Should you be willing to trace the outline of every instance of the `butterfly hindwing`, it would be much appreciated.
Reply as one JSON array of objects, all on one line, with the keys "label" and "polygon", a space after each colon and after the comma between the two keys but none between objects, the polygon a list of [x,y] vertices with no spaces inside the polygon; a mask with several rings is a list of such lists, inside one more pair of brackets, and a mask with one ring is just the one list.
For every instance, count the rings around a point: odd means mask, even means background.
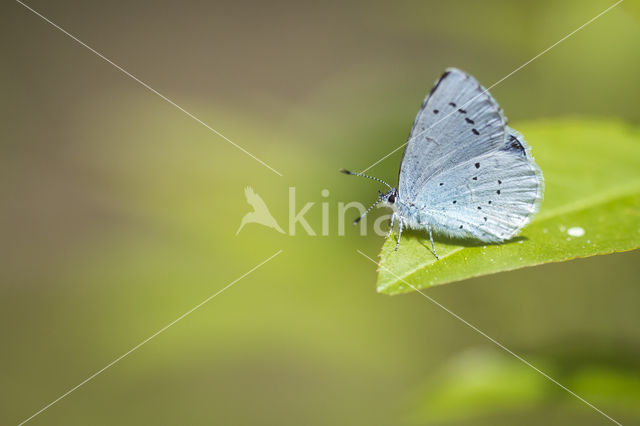
[{"label": "butterfly hindwing", "polygon": [[470,237],[489,242],[499,242],[510,238],[518,232],[530,219],[537,212],[543,191],[541,171],[531,157],[527,144],[519,133],[505,125],[505,136],[501,145],[496,149],[455,165],[436,174],[424,184],[412,201],[417,212],[416,223],[418,227],[428,224],[441,233],[456,237]]}]

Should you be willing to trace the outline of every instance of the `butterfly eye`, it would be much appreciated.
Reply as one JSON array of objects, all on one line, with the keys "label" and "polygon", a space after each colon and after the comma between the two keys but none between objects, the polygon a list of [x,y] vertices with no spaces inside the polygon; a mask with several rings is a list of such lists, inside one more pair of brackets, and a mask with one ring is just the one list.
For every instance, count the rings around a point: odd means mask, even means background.
[{"label": "butterfly eye", "polygon": [[392,204],[395,202],[395,198],[396,198],[395,194],[391,194],[388,199],[387,201]]}]

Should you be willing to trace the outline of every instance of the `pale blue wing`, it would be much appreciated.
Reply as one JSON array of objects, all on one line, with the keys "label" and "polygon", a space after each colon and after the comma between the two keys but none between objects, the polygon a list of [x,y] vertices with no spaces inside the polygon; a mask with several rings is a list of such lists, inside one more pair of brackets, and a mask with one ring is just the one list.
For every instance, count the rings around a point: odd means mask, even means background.
[{"label": "pale blue wing", "polygon": [[497,149],[468,160],[456,164],[436,174],[422,186],[412,201],[414,205],[414,226],[422,227],[428,224],[436,231],[456,237],[470,237],[489,242],[499,242],[513,237],[531,218],[538,210],[543,195],[543,179],[541,171],[532,158],[526,143],[520,134],[511,128],[505,126],[506,134],[501,146]]},{"label": "pale blue wing", "polygon": [[400,169],[398,189],[401,200],[411,200],[422,190],[427,181],[436,175],[474,158],[499,149],[505,139],[505,120],[497,103],[474,78],[457,69],[448,69],[438,81],[425,100],[417,116],[406,147]]}]

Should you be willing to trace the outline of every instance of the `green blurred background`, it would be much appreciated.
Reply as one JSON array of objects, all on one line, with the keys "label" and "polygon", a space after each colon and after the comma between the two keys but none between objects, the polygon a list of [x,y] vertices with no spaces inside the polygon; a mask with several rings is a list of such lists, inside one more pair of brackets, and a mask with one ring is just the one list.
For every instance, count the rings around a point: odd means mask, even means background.
[{"label": "green blurred background", "polygon": [[[337,174],[339,167],[362,169],[405,141],[421,99],[446,66],[462,67],[487,87],[614,3],[600,0],[577,1],[267,2],[226,1],[50,2],[34,0],[29,5],[283,173],[277,176],[20,5],[9,1],[1,6],[1,83],[0,232],[0,424],[17,424],[281,248],[282,254],[35,418],[29,424],[81,425],[146,424],[294,425],[507,424],[607,424],[609,420],[554,385],[418,294],[390,297],[375,294],[375,266],[355,252],[357,248],[375,257],[383,240],[349,227],[345,237],[336,236],[337,202],[374,201],[376,185]],[[429,295],[536,365],[623,424],[640,424],[640,325],[638,251],[525,269],[430,289]],[[628,0],[491,90],[513,123],[566,116],[640,123],[640,6]],[[296,186],[298,205],[315,202],[307,218],[320,231],[320,202],[331,203],[331,236],[286,235],[252,224],[235,236],[241,218],[249,209],[242,190],[249,184],[263,197],[281,226],[287,227],[288,187]],[[370,171],[395,183],[400,152]]]}]

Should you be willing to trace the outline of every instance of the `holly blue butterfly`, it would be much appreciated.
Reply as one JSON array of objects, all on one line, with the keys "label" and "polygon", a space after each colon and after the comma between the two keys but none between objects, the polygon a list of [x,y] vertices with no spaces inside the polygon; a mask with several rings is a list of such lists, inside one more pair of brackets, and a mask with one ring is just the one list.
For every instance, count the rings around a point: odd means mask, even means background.
[{"label": "holly blue butterfly", "polygon": [[358,175],[379,181],[390,189],[385,193],[379,192],[379,198],[354,224],[378,204],[392,208],[390,236],[395,220],[398,224],[397,251],[403,227],[428,231],[434,255],[438,258],[433,243],[433,233],[459,239],[469,239],[489,243],[503,242],[515,236],[537,213],[543,196],[544,182],[542,172],[535,162],[522,135],[507,125],[507,121],[496,101],[474,78],[460,70],[452,68],[445,71],[425,99],[413,125],[400,166],[398,188],[392,187],[382,180],[360,173],[341,170],[347,174]]}]

